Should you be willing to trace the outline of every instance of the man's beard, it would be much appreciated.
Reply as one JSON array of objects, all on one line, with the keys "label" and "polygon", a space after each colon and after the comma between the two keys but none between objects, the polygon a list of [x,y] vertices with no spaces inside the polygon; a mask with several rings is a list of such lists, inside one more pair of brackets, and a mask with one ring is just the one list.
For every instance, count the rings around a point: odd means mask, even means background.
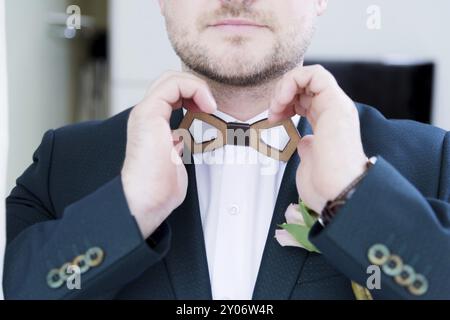
[{"label": "man's beard", "polygon": [[[306,21],[300,26],[290,26],[287,31],[282,34],[274,32],[276,36],[273,47],[262,58],[254,59],[250,56],[245,56],[246,39],[238,36],[224,40],[230,42],[230,46],[242,46],[242,53],[239,57],[231,54],[218,57],[208,52],[208,46],[203,46],[178,23],[169,17],[166,21],[169,38],[175,51],[186,67],[200,75],[219,83],[227,85],[244,87],[257,86],[278,78],[288,71],[293,69],[303,62],[304,56],[314,33],[314,21]],[[216,21],[223,17],[245,17],[271,26],[276,30],[278,29],[276,21],[270,12],[253,12],[242,4],[229,4],[224,6],[213,15],[209,14],[199,17],[197,28],[198,32],[204,31],[205,21]]]},{"label": "man's beard", "polygon": [[214,81],[220,83],[233,86],[256,86],[268,82],[281,76],[287,72],[302,63],[306,48],[286,55],[286,51],[281,46],[277,46],[273,49],[273,53],[267,55],[260,61],[251,65],[235,60],[233,70],[240,70],[241,72],[236,71],[232,72],[223,70],[226,65],[231,62],[226,63],[215,58],[212,58],[204,52],[208,52],[196,44],[190,44],[187,42],[177,41],[172,43],[175,51],[182,61],[189,69]]}]

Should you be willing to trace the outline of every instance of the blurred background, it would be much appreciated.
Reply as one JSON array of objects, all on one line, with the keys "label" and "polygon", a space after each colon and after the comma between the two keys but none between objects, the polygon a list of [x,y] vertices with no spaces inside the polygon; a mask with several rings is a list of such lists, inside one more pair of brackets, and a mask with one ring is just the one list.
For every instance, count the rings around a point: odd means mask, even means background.
[{"label": "blurred background", "polygon": [[[7,68],[2,65],[0,54],[0,73],[7,74],[8,87],[0,82],[0,98],[10,97],[7,105],[4,101],[0,116],[9,120],[9,130],[5,123],[0,123],[3,136],[9,135],[9,152],[1,149],[1,157],[8,162],[6,179],[6,193],[12,188],[15,180],[31,162],[32,156],[46,130],[81,121],[106,118],[132,106],[141,100],[149,84],[166,69],[179,69],[179,62],[172,50],[166,36],[164,22],[160,15],[157,0],[0,0],[5,13],[2,22],[6,27],[6,45],[0,41],[0,45],[6,53]],[[450,130],[450,43],[445,35],[450,28],[450,0],[425,1],[421,0],[329,0],[329,11],[320,20],[319,28],[307,57],[307,63],[322,63],[334,74],[345,91],[355,100],[373,105],[390,118],[406,118],[432,124]],[[74,23],[80,22],[79,29],[67,28],[67,22]],[[82,20],[76,20],[79,13]]]}]

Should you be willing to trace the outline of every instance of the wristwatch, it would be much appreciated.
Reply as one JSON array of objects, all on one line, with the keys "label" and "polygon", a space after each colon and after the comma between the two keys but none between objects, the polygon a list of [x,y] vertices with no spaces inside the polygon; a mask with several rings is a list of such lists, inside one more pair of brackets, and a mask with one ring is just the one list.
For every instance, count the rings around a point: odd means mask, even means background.
[{"label": "wristwatch", "polygon": [[369,169],[375,165],[377,161],[377,157],[373,157],[367,160],[365,172],[359,176],[343,191],[333,200],[328,201],[325,206],[318,220],[320,224],[324,227],[328,225],[339,210],[339,209],[343,207],[352,196],[356,190],[357,186],[363,179],[368,173]]}]

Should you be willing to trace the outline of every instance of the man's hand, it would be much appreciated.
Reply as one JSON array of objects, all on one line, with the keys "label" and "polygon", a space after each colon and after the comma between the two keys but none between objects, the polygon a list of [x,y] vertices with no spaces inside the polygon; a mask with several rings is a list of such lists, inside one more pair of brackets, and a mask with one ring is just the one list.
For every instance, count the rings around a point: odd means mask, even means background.
[{"label": "man's hand", "polygon": [[126,198],[130,209],[137,221],[144,238],[149,237],[170,214],[174,210],[183,202],[186,196],[188,182],[186,169],[180,157],[184,143],[177,140],[171,130],[169,122],[173,110],[183,107],[187,107],[191,110],[212,113],[218,108],[206,82],[190,74],[175,72],[168,72],[155,82],[149,90],[145,99],[133,109],[129,116],[126,155],[121,175]]},{"label": "man's hand", "polygon": [[300,197],[312,210],[321,213],[328,200],[333,200],[355,179],[364,172],[367,159],[362,146],[358,113],[355,104],[341,89],[332,75],[321,66],[310,66],[306,67],[299,67],[286,74],[279,82],[273,96],[270,108],[270,119],[276,121],[293,116],[296,113],[307,118],[313,129],[313,135],[302,137],[298,147],[301,163],[297,172],[297,186]]}]

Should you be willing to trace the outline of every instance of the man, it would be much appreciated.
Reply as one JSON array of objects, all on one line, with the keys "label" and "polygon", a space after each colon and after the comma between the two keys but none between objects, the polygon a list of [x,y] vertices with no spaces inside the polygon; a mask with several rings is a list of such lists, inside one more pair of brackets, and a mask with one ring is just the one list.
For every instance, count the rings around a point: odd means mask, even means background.
[{"label": "man", "polygon": [[[375,299],[403,298],[410,299],[450,298],[450,258],[445,254],[450,248],[450,134],[436,128],[408,121],[389,121],[372,108],[353,103],[340,88],[331,75],[320,66],[302,67],[303,57],[312,37],[316,20],[326,9],[327,0],[180,1],[159,0],[170,39],[183,64],[183,72],[168,72],[153,84],[144,100],[135,108],[106,121],[80,124],[48,132],[34,156],[34,162],[18,181],[7,202],[8,241],[5,266],[4,289],[7,298],[192,299],[354,299],[350,279],[366,286],[368,266],[380,266],[380,288],[371,292]],[[287,162],[271,158],[246,145],[229,145],[194,156],[194,165],[180,163],[183,143],[175,133],[186,111],[211,115],[230,126],[246,127],[269,117],[270,124],[287,119],[297,124],[301,137],[297,151]],[[298,202],[299,196],[312,210],[324,214],[308,235],[322,254],[311,253],[302,249],[281,247],[274,238],[275,230],[284,220],[284,214],[289,204]],[[267,162],[232,161],[230,154],[245,157],[256,153]],[[279,133],[265,142],[281,145],[290,140]],[[267,163],[276,168],[271,174],[263,173]],[[81,273],[77,289],[73,276]],[[377,161],[367,161],[375,155]]]}]

